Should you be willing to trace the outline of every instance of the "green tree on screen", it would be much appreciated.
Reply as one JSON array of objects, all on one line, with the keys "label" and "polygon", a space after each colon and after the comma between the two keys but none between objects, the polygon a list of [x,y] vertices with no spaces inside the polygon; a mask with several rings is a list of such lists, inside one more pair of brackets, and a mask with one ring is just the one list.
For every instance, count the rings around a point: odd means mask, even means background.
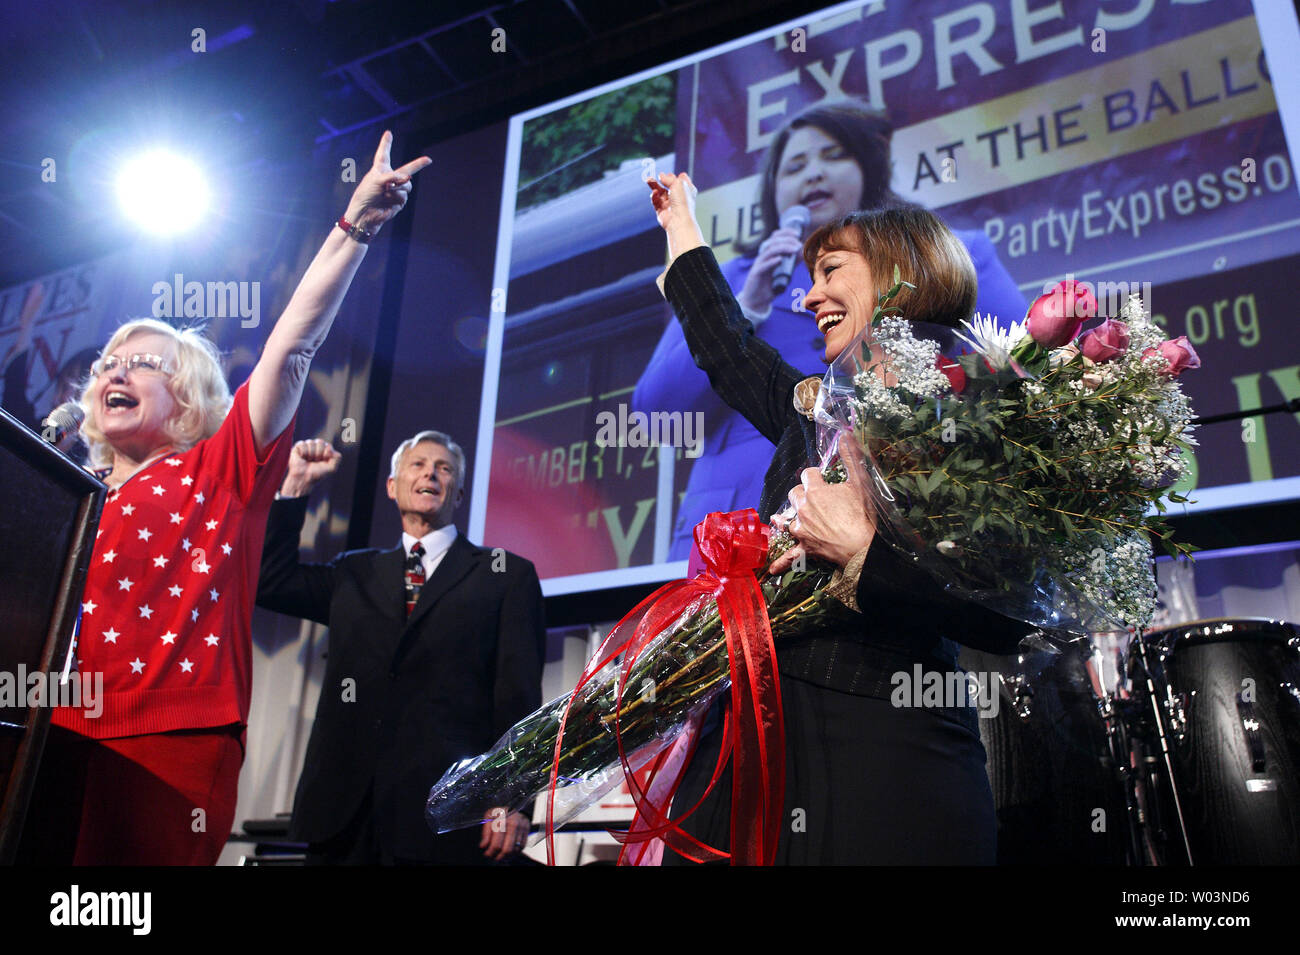
[{"label": "green tree on screen", "polygon": [[521,210],[558,197],[576,188],[598,180],[627,160],[662,155],[674,149],[676,90],[675,74],[665,74],[610,92],[530,120],[525,124],[521,152],[517,209]]}]

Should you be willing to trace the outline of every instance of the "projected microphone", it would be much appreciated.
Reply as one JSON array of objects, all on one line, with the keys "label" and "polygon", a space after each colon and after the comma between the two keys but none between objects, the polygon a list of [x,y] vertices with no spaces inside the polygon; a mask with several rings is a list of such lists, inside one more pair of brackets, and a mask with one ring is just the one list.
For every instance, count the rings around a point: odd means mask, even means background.
[{"label": "projected microphone", "polygon": [[74,401],[69,401],[57,407],[48,414],[42,422],[42,437],[51,444],[57,445],[68,435],[78,432],[84,420],[84,412],[79,403]]},{"label": "projected microphone", "polygon": [[[809,210],[804,205],[792,205],[781,214],[779,227],[783,229],[794,229],[799,235],[801,240],[804,236],[804,232],[810,223],[811,217]],[[792,253],[781,258],[772,274],[771,287],[773,295],[781,294],[789,284],[795,263],[796,255]]]}]

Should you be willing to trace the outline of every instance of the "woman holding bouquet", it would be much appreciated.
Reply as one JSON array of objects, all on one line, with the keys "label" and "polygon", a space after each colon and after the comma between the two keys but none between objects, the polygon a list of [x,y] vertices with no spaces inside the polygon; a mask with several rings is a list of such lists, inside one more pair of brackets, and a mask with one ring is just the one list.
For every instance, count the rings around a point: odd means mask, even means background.
[{"label": "woman holding bouquet", "polygon": [[[650,185],[658,219],[667,235],[671,263],[662,284],[696,364],[705,371],[715,392],[777,447],[763,482],[759,514],[769,520],[790,500],[798,512],[786,527],[801,545],[774,566],[783,571],[802,552],[838,565],[851,582],[844,601],[862,614],[853,624],[777,643],[786,737],[785,826],[776,858],[782,864],[992,864],[996,853],[994,808],[973,707],[896,707],[889,702],[897,674],[955,671],[957,643],[1010,653],[1026,627],[946,594],[936,582],[875,539],[875,528],[853,467],[845,484],[825,485],[817,468],[816,433],[803,376],[753,331],[702,235],[694,211],[695,189],[686,175],[663,175]],[[893,301],[910,320],[953,326],[970,316],[976,301],[976,276],[967,250],[937,218],[920,208],[900,207],[845,216],[817,228],[803,249],[814,283],[804,302],[825,342],[825,361],[833,361],[867,326],[895,265],[916,289],[906,289]],[[693,815],[681,822],[686,831],[711,846],[728,848],[730,824],[730,769]],[[673,802],[676,816],[703,797],[723,738],[716,724],[699,745]]]},{"label": "woman holding bouquet", "polygon": [[[798,300],[813,282],[799,257],[803,236],[795,229],[781,227],[782,217],[795,205],[807,209],[809,229],[816,229],[851,212],[904,205],[904,200],[890,190],[892,125],[885,113],[851,101],[816,104],[793,117],[776,132],[763,160],[757,202],[761,210],[762,232],[748,241],[738,237],[733,244],[738,255],[722,265],[722,272],[757,336],[782,354],[786,362],[805,374],[816,373],[822,348]],[[692,467],[686,490],[677,510],[669,553],[670,559],[684,559],[691,554],[694,528],[710,511],[728,511],[751,505],[761,493],[762,464],[770,455],[766,440],[743,416],[724,406],[711,390],[706,376],[696,366],[678,323],[669,322],[637,385],[631,404],[637,411],[703,412],[707,422],[704,452]],[[976,310],[1009,321],[1020,318],[1027,307],[1023,297],[982,230],[956,230],[955,234],[970,253],[979,279]],[[786,289],[780,295],[773,291],[773,271],[789,256],[797,257]]]}]

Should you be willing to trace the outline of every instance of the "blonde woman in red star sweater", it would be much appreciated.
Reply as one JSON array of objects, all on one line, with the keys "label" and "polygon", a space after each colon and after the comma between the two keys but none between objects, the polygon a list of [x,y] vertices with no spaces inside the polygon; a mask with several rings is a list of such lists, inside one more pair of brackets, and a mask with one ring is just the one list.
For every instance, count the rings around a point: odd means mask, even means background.
[{"label": "blonde woman in red star sweater", "polygon": [[311,364],[375,232],[404,206],[413,175],[431,162],[424,156],[393,170],[390,133],[385,132],[369,169],[272,330],[248,380],[232,397],[219,366],[216,345],[194,329],[180,331],[150,318],[119,327],[104,349],[81,399],[92,463],[109,487],[83,599],[78,655],[81,671],[104,675],[102,712],[59,707],[27,830],[25,860],[82,864],[213,864],[231,830],[251,691],[252,661],[250,622],[267,514],[292,444],[292,423]]}]

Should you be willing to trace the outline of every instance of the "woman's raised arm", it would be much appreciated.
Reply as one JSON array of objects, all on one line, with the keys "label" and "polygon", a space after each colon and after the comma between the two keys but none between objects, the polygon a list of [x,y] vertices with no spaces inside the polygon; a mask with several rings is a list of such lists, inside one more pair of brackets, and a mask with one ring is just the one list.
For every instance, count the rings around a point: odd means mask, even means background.
[{"label": "woman's raised arm", "polygon": [[[343,298],[367,249],[366,243],[334,227],[313,260],[267,340],[263,353],[250,375],[248,401],[254,436],[259,453],[285,430],[297,409],[314,355],[326,337]],[[343,217],[348,224],[372,236],[405,205],[411,189],[411,177],[432,162],[428,157],[420,157],[395,170],[391,165],[392,133],[384,132],[370,168],[356,188]]]}]

